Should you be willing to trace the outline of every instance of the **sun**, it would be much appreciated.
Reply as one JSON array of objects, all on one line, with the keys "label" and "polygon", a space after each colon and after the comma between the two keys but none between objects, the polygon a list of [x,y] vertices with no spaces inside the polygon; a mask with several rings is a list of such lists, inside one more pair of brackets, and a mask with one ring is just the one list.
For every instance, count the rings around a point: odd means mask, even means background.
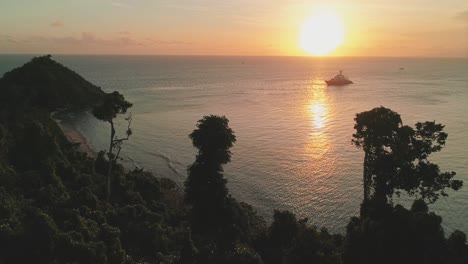
[{"label": "sun", "polygon": [[322,12],[307,18],[303,24],[300,33],[300,47],[306,52],[312,55],[321,56],[328,54],[336,49],[340,45],[344,42],[344,27],[339,17],[334,12]]}]

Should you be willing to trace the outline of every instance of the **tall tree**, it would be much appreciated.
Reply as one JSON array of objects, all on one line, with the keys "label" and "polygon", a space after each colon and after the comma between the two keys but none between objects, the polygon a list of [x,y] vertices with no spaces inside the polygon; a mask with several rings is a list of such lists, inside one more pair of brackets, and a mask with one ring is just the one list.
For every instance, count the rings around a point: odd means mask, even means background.
[{"label": "tall tree", "polygon": [[393,111],[383,107],[375,108],[373,110],[357,114],[355,119],[356,123],[354,127],[357,133],[353,135],[354,139],[352,141],[356,146],[361,148],[365,151],[363,174],[364,201],[368,201],[370,197],[371,185],[374,166],[373,166],[378,157],[384,155],[395,140],[396,132],[402,125],[402,121],[400,115]]},{"label": "tall tree", "polygon": [[[192,139],[193,145],[199,150],[195,161],[188,169],[188,177],[185,183],[185,187],[186,201],[192,205],[192,216],[197,224],[202,224],[206,226],[218,225],[221,220],[222,223],[223,214],[228,202],[228,190],[226,186],[226,180],[223,175],[223,170],[222,165],[230,162],[231,154],[230,149],[236,141],[236,138],[233,131],[229,126],[229,120],[223,116],[209,115],[198,121],[197,128],[188,136]],[[204,218],[204,223],[197,222]]]},{"label": "tall tree", "polygon": [[428,158],[432,153],[440,151],[446,143],[447,135],[443,130],[443,125],[432,122],[417,123],[414,128],[404,125],[399,114],[382,106],[371,110],[357,114],[355,120],[355,126],[356,132],[352,141],[356,146],[363,149],[365,153],[363,174],[364,196],[364,203],[372,198],[385,202],[395,194],[399,195],[401,191],[405,191],[410,195],[418,195],[430,203],[436,202],[440,195],[446,196],[445,188],[457,190],[462,186],[462,181],[454,180],[455,172],[441,172],[438,165],[430,162]]},{"label": "tall tree", "polygon": [[125,119],[128,123],[126,133],[125,131],[126,136],[121,138],[116,138],[116,133],[114,119],[120,114],[126,114],[128,109],[132,107],[131,103],[125,100],[124,96],[116,91],[105,95],[102,103],[93,109],[93,115],[98,119],[102,121],[110,123],[111,132],[110,137],[109,149],[107,154],[109,163],[108,166],[107,179],[106,194],[106,198],[108,202],[111,194],[111,176],[113,164],[116,162],[119,157],[123,142],[128,140],[132,133],[132,131],[130,128],[132,120],[130,116]]}]

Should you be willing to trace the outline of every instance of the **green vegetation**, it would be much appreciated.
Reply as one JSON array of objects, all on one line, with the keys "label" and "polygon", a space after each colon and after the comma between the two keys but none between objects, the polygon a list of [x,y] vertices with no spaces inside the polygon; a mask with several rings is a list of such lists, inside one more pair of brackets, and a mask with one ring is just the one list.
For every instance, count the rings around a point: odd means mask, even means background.
[{"label": "green vegetation", "polygon": [[[418,123],[414,128],[403,126],[399,115],[389,109],[378,108],[357,115],[353,142],[365,151],[364,198],[360,215],[351,219],[345,235],[331,234],[324,228],[320,230],[287,211],[274,211],[272,223],[267,224],[250,205],[238,201],[230,196],[222,166],[231,160],[230,149],[237,140],[226,117],[207,116],[197,122],[196,129],[189,135],[198,151],[194,163],[190,165],[184,193],[172,180],[154,177],[151,173],[140,170],[127,171],[116,161],[120,150],[112,123],[117,114],[124,114],[131,105],[117,92],[106,94],[47,56],[34,59],[21,68],[13,70],[0,80],[0,91],[3,95],[0,106],[0,263],[246,263],[331,263],[468,263],[468,249],[464,232],[456,231],[446,238],[441,226],[442,218],[429,211],[427,204],[435,202],[440,195],[446,195],[444,189],[460,189],[461,182],[453,179],[454,173],[441,173],[437,165],[428,161],[430,153],[440,151],[447,137],[442,126],[433,122]],[[110,149],[93,159],[77,151],[77,146],[68,141],[59,127],[50,117],[52,111],[62,107],[73,108],[93,107],[95,116],[111,125]],[[403,191],[416,198],[410,210],[393,203],[393,196]]]},{"label": "green vegetation", "polygon": [[230,161],[231,155],[229,149],[236,140],[234,133],[228,126],[228,121],[226,117],[211,116],[207,116],[198,121],[197,128],[189,136],[192,140],[195,147],[199,149],[199,153],[196,157],[196,161],[188,168],[188,177],[185,186],[185,197],[188,204],[191,205],[191,214],[192,226],[198,229],[211,229],[222,228],[229,224],[231,218],[228,212],[230,198],[228,195],[227,182],[222,173],[223,171],[222,164],[226,164]]},{"label": "green vegetation", "polygon": [[2,92],[0,99],[0,104],[5,105],[9,105],[11,109],[21,107],[38,107],[52,111],[62,108],[71,108],[86,107],[100,102],[104,93],[100,88],[92,84],[76,73],[51,59],[50,55],[33,58],[32,60],[21,67],[6,73],[0,80],[0,88]]},{"label": "green vegetation", "polygon": [[412,196],[418,196],[430,203],[434,203],[440,196],[448,196],[444,190],[448,188],[456,190],[462,187],[462,181],[454,180],[455,172],[447,172],[441,173],[438,165],[428,161],[430,154],[440,151],[445,144],[448,135],[443,130],[443,125],[432,122],[416,123],[415,129],[409,126],[403,126],[400,115],[390,109],[379,107],[356,115],[355,132],[353,142],[357,147],[362,147],[365,153],[363,185],[364,189],[364,202],[374,199],[384,204],[395,194],[399,195],[401,190]]},{"label": "green vegetation", "polygon": [[[132,119],[130,115],[126,120],[128,121],[128,126],[126,132],[126,137],[120,138],[116,138],[116,132],[114,124],[114,120],[118,114],[126,114],[128,109],[133,105],[125,100],[123,96],[119,92],[115,91],[109,94],[105,94],[101,104],[94,107],[93,111],[93,115],[98,119],[102,121],[110,124],[111,131],[109,149],[107,154],[109,162],[107,173],[107,177],[106,200],[109,201],[111,192],[111,178],[112,168],[115,164],[119,157],[122,148],[123,142],[128,140],[132,133],[132,131],[130,128]],[[116,150],[116,153],[113,151]]]}]

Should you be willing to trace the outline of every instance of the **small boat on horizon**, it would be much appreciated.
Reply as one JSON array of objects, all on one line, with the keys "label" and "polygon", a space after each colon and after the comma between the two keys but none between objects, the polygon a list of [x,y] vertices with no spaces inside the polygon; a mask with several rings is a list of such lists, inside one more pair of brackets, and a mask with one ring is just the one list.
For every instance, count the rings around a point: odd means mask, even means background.
[{"label": "small boat on horizon", "polygon": [[338,86],[352,84],[354,83],[341,73],[344,71],[340,70],[338,74],[336,76],[329,80],[325,80],[325,83],[326,81],[327,85]]}]

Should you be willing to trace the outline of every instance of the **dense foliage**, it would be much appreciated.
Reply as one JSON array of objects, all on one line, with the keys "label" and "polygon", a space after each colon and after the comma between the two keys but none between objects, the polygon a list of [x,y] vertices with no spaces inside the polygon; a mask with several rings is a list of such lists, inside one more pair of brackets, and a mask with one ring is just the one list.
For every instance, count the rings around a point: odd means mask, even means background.
[{"label": "dense foliage", "polygon": [[[232,159],[230,149],[237,140],[226,117],[208,116],[199,121],[190,137],[199,152],[189,170],[184,193],[172,180],[156,177],[142,170],[128,171],[117,163],[111,168],[112,191],[108,200],[106,194],[109,157],[105,152],[100,152],[95,159],[77,151],[77,146],[68,141],[59,127],[50,117],[50,111],[60,107],[81,107],[103,104],[103,98],[94,100],[96,93],[87,90],[87,81],[77,82],[73,89],[88,101],[65,99],[68,87],[64,81],[74,79],[75,73],[64,73],[61,67],[47,67],[56,64],[48,57],[41,57],[12,72],[23,72],[17,81],[11,73],[6,75],[9,87],[0,86],[0,92],[11,97],[12,87],[30,83],[29,89],[21,104],[1,103],[0,108],[0,263],[250,263],[434,263],[468,263],[468,249],[464,232],[456,231],[447,238],[441,226],[442,218],[429,211],[425,200],[417,198],[410,209],[370,197],[363,203],[361,216],[350,219],[345,235],[331,234],[324,228],[319,229],[309,224],[307,219],[297,219],[293,213],[286,211],[274,211],[272,223],[267,224],[250,205],[238,201],[230,196],[222,166]],[[421,122],[410,134],[423,152],[410,151],[415,159],[425,161],[424,153],[435,151],[446,140],[439,125]],[[362,126],[357,125],[359,143],[366,150],[370,138],[375,142],[386,142],[387,138],[365,135]],[[53,87],[57,89],[53,100],[34,99],[36,85],[38,90]],[[439,177],[439,173],[423,177],[424,183],[411,181],[410,190],[431,186],[430,177]],[[370,171],[381,172],[380,164],[371,158],[368,164]],[[381,175],[376,173],[370,182],[380,182]],[[389,145],[404,141],[394,141],[390,132]],[[34,82],[21,79],[36,75]],[[40,73],[28,72],[37,68],[43,69]],[[382,135],[388,135],[387,128],[382,129]],[[434,131],[438,135],[427,133],[421,131]],[[388,187],[401,186],[392,182]],[[375,191],[378,185],[371,185],[371,189]],[[6,80],[0,79],[0,84],[5,84]],[[22,97],[18,96],[13,99],[20,101]],[[432,188],[438,194],[440,189]],[[432,144],[434,137],[438,143]],[[21,93],[27,90],[16,90]]]},{"label": "dense foliage", "polygon": [[76,73],[57,62],[51,59],[50,55],[37,57],[22,66],[4,74],[3,78],[0,79],[0,88],[2,92],[0,99],[0,104],[8,104],[12,107],[26,106],[29,107],[38,107],[50,110],[54,110],[67,107],[85,107],[100,102],[104,93],[100,88],[92,84]]},{"label": "dense foliage", "polygon": [[191,214],[192,224],[195,228],[208,229],[222,228],[229,224],[231,218],[228,211],[229,207],[230,199],[226,185],[227,181],[224,177],[222,165],[230,161],[231,155],[229,148],[233,146],[236,138],[232,130],[228,126],[228,121],[226,117],[212,116],[207,116],[197,122],[197,129],[192,132],[189,136],[192,140],[195,147],[199,149],[199,152],[194,163],[188,169],[188,177],[185,186],[185,196],[187,203],[192,206]]},{"label": "dense foliage", "polygon": [[431,154],[442,150],[448,135],[443,131],[444,126],[433,122],[416,123],[415,128],[403,124],[399,114],[384,107],[379,107],[371,110],[357,114],[355,120],[356,134],[353,135],[353,143],[364,150],[365,156],[363,173],[364,199],[365,203],[371,199],[377,199],[383,203],[387,203],[387,198],[391,199],[395,192],[398,196],[402,190],[413,196],[418,196],[430,203],[434,203],[440,196],[447,196],[445,189],[459,190],[462,186],[462,181],[454,180],[455,172],[440,172],[439,166],[428,159]]}]

